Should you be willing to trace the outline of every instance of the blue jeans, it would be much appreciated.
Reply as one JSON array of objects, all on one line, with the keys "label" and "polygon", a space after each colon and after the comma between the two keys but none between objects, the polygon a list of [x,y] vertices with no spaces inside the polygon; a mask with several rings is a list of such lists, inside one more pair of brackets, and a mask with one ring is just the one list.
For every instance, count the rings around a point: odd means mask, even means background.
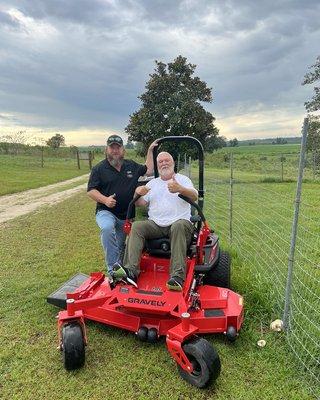
[{"label": "blue jeans", "polygon": [[119,219],[114,215],[110,212],[106,210],[99,210],[96,215],[96,221],[100,229],[101,243],[104,250],[105,256],[106,269],[109,273],[112,269],[112,266],[117,262],[121,263],[124,251],[125,241],[126,236],[123,230],[123,226],[125,221]]}]

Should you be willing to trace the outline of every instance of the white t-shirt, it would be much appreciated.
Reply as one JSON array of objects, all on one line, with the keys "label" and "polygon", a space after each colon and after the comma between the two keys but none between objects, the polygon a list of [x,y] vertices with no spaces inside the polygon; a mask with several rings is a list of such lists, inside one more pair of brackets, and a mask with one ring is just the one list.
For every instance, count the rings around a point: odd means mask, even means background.
[{"label": "white t-shirt", "polygon": [[[159,177],[150,181],[145,185],[151,190],[142,198],[149,203],[149,220],[153,221],[160,226],[168,226],[180,219],[190,220],[191,214],[191,206],[185,201],[178,197],[178,193],[170,193],[168,189],[168,183],[173,180],[164,181]],[[195,190],[191,180],[186,176],[179,174],[175,174],[175,180],[180,184],[186,188]]]}]

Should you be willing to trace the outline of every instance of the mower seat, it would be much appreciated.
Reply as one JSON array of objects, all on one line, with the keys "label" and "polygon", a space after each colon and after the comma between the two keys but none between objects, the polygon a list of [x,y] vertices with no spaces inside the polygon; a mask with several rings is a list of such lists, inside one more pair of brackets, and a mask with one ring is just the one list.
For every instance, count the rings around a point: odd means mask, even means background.
[{"label": "mower seat", "polygon": [[149,255],[166,258],[170,258],[171,254],[170,240],[168,236],[167,237],[163,237],[154,239],[150,239],[145,241],[145,249],[149,254]]},{"label": "mower seat", "polygon": [[[171,254],[170,238],[167,235],[166,237],[162,237],[154,239],[150,239],[145,241],[145,251],[149,253],[148,254],[153,256],[166,258],[170,258]],[[191,240],[187,247],[187,255],[190,256],[195,250],[195,246],[193,246],[196,242],[196,237],[194,236]]]}]

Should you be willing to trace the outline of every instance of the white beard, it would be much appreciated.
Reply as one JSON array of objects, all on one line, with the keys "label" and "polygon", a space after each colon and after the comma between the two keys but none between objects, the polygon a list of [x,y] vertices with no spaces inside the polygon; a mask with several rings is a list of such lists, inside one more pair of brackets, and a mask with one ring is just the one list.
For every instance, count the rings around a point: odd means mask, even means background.
[{"label": "white beard", "polygon": [[159,175],[162,177],[166,178],[170,176],[174,173],[174,167],[171,167],[167,168],[163,168],[160,170],[159,171]]}]

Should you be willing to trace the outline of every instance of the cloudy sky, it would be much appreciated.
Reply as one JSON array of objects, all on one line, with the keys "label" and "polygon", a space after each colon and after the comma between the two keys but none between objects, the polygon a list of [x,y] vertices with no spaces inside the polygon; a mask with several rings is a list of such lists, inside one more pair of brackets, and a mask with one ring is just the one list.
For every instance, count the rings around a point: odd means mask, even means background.
[{"label": "cloudy sky", "polygon": [[132,113],[141,107],[137,96],[144,92],[145,83],[155,67],[154,59],[168,63],[181,54],[190,62],[197,65],[196,74],[212,88],[214,101],[204,105],[215,117],[221,134],[229,138],[245,139],[250,138],[299,135],[305,111],[304,102],[312,97],[312,86],[300,86],[304,75],[320,53],[320,0],[214,0],[210,1],[194,0],[140,0],[0,0],[0,135],[25,130],[27,135],[47,138],[58,132],[65,136],[67,144],[104,144],[106,135],[117,133],[122,135]]}]

